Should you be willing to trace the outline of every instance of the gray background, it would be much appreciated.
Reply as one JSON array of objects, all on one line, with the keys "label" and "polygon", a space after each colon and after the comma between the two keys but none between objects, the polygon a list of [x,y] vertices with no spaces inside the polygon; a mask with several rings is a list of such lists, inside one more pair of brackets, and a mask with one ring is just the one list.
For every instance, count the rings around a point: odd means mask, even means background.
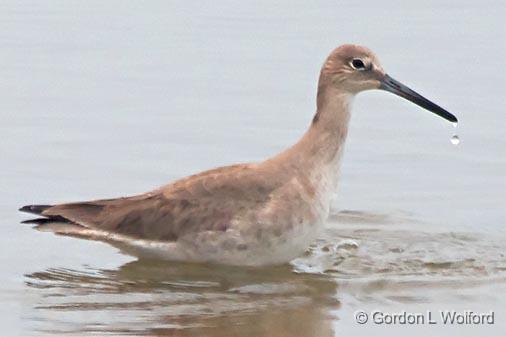
[{"label": "gray background", "polygon": [[[376,52],[388,73],[458,115],[461,144],[455,147],[449,140],[455,130],[451,124],[399,98],[383,92],[366,92],[356,98],[335,210],[352,210],[388,218],[410,218],[399,226],[409,238],[411,230],[430,234],[464,232],[475,239],[452,252],[454,257],[470,249],[475,260],[494,249],[495,255],[482,264],[496,284],[504,284],[503,273],[488,270],[490,261],[504,261],[504,246],[481,246],[482,242],[505,237],[504,215],[506,158],[504,135],[505,39],[504,29],[505,5],[500,1],[312,1],[200,2],[178,1],[0,1],[0,158],[1,264],[0,316],[5,335],[43,334],[44,323],[61,332],[70,325],[75,334],[87,334],[93,310],[72,312],[74,321],[57,311],[41,315],[45,295],[27,285],[27,274],[53,268],[105,268],[116,269],[132,259],[105,245],[39,233],[17,223],[25,217],[15,210],[26,203],[49,203],[120,196],[144,192],[179,177],[217,166],[265,159],[296,141],[306,129],[316,108],[314,101],[319,68],[327,54],[338,45],[349,42],[366,45]],[[329,335],[341,330],[356,333],[352,316],[343,313],[339,320],[330,318]],[[504,302],[490,301],[489,309],[504,310]],[[437,271],[436,280],[446,283],[445,272]],[[108,316],[98,311],[106,325]],[[473,309],[473,300],[462,304]],[[121,301],[131,298],[127,291]],[[118,334],[128,334],[128,326]],[[253,328],[246,324],[242,333]],[[495,289],[483,292],[492,296]]]}]

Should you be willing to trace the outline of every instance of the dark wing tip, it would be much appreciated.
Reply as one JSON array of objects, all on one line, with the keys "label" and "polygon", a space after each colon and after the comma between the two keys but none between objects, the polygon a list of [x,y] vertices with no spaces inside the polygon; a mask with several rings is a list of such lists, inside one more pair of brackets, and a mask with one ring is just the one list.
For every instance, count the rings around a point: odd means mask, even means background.
[{"label": "dark wing tip", "polygon": [[54,222],[55,221],[49,218],[34,218],[36,219],[31,219],[22,221],[21,224],[38,224],[36,225],[44,224],[52,222]]},{"label": "dark wing tip", "polygon": [[49,205],[27,205],[20,208],[19,207],[19,211],[24,212],[35,214],[38,214],[36,215],[42,214],[43,211],[53,206]]}]

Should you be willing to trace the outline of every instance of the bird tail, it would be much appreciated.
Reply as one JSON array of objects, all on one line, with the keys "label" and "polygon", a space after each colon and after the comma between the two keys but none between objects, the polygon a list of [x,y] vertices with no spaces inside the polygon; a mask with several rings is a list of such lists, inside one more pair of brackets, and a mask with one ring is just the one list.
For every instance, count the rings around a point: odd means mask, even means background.
[{"label": "bird tail", "polygon": [[27,205],[20,208],[19,211],[43,216],[44,217],[25,220],[20,223],[27,224],[43,224],[51,222],[61,222],[70,223],[71,221],[61,216],[57,215],[56,216],[50,215],[44,215],[41,213],[50,208],[54,205]]},{"label": "bird tail", "polygon": [[19,211],[33,214],[40,215],[41,215],[43,211],[53,206],[51,205],[27,205],[20,208]]}]

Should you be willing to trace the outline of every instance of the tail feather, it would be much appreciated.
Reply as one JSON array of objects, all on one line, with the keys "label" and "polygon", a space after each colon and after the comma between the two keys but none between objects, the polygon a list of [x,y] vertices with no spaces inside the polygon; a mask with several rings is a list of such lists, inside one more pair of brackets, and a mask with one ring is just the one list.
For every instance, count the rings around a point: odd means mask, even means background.
[{"label": "tail feather", "polygon": [[22,223],[31,224],[43,224],[53,222],[73,223],[88,227],[93,227],[97,225],[98,221],[98,216],[104,207],[103,203],[110,200],[97,200],[99,201],[70,203],[54,205],[27,205],[20,208],[19,211],[30,213],[40,216],[40,218],[32,219],[23,221]]},{"label": "tail feather", "polygon": [[38,215],[42,214],[43,211],[53,206],[51,205],[27,205],[20,208],[19,211],[30,213]]},{"label": "tail feather", "polygon": [[27,205],[20,208],[19,211],[20,211],[42,216],[44,217],[25,220],[20,223],[27,224],[43,224],[51,222],[59,222],[70,223],[71,221],[63,216],[57,215],[44,215],[43,212],[48,209],[54,206],[51,205]]},{"label": "tail feather", "polygon": [[39,225],[44,224],[56,222],[67,223],[72,223],[71,221],[67,219],[60,216],[51,216],[49,217],[39,218],[35,218],[22,221],[21,223],[24,224],[35,224]]}]

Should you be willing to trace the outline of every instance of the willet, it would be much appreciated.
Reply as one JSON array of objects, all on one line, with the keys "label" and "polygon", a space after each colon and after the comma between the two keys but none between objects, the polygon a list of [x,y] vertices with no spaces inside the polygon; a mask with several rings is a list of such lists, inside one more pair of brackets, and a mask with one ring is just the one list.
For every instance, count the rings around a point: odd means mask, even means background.
[{"label": "willet", "polygon": [[331,198],[336,189],[339,165],[347,133],[352,99],[358,92],[374,89],[386,90],[402,97],[454,123],[458,121],[454,115],[423,97],[386,74],[374,54],[367,48],[354,45],[344,45],[335,49],[327,58],[321,70],[318,86],[316,113],[308,130],[296,144],[275,156],[260,163],[242,164],[218,168],[184,178],[145,194],[129,197],[52,205],[26,205],[19,210],[43,216],[26,222],[38,224],[40,229],[46,229],[61,234],[101,240],[120,246],[135,256],[149,255],[169,260],[218,263],[237,265],[265,265],[286,263],[303,253],[317,236],[328,216]]}]

